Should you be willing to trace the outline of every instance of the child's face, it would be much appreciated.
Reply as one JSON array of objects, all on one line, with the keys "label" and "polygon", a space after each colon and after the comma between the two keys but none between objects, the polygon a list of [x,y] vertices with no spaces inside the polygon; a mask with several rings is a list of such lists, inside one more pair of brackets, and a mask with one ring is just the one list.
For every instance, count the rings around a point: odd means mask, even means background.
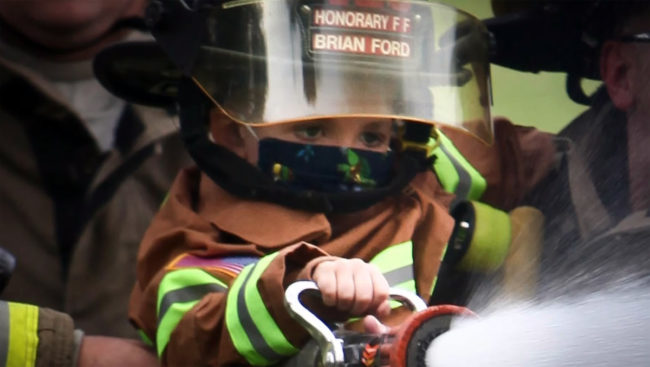
[{"label": "child's face", "polygon": [[[291,142],[319,145],[337,146],[369,150],[379,152],[384,152],[388,150],[392,132],[392,119],[354,117],[356,118],[332,118],[284,124],[252,127],[256,137],[245,126],[237,125],[237,132],[244,146],[239,149],[227,146],[254,165],[258,162],[258,148],[259,140],[267,138],[273,138]],[[224,115],[218,116],[213,115],[212,122],[213,126],[218,123],[215,119],[226,118]],[[218,133],[212,128],[213,135]],[[215,136],[215,140],[220,141],[219,137]]]},{"label": "child's face", "polygon": [[[331,118],[318,120],[267,126],[253,128],[255,133],[260,140],[266,138],[273,138],[293,142],[318,145],[337,146],[384,152],[388,151],[392,129],[392,120],[388,119],[366,118]],[[248,155],[252,158],[251,163],[257,164],[257,157],[258,141],[245,127],[240,127],[240,132],[244,140]]]}]

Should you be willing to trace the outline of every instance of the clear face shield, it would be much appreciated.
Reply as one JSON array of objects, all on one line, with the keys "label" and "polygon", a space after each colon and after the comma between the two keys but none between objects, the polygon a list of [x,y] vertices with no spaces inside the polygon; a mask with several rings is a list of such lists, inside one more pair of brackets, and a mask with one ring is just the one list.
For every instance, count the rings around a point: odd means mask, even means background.
[{"label": "clear face shield", "polygon": [[389,118],[457,128],[472,134],[488,143],[492,143],[492,130],[489,109],[490,96],[487,33],[480,21],[468,14],[442,4],[418,1],[346,0],[313,1],[255,0],[234,0],[217,5],[206,17],[207,36],[189,73],[197,84],[227,116],[241,123],[251,125],[284,123],[324,118],[351,117]]}]

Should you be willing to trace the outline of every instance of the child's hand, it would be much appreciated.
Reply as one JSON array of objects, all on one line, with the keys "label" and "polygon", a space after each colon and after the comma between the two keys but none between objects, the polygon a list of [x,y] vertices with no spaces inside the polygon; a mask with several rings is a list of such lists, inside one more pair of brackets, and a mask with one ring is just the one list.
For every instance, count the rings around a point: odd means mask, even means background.
[{"label": "child's hand", "polygon": [[385,334],[389,333],[391,329],[386,325],[381,322],[374,316],[370,315],[364,317],[363,322],[364,332],[371,334]]},{"label": "child's hand", "polygon": [[342,311],[348,312],[353,316],[372,314],[379,316],[386,316],[390,311],[390,306],[388,301],[389,287],[387,281],[376,266],[367,263],[359,259],[348,259],[340,258],[335,260],[323,262],[316,267],[313,273],[313,279],[318,286],[322,295],[323,303],[328,306],[333,306]]}]

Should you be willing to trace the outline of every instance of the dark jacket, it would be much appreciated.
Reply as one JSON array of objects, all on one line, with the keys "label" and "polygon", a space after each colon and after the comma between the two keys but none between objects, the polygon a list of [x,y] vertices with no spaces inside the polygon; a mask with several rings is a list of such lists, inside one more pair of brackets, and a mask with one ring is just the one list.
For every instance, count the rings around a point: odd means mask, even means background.
[{"label": "dark jacket", "polygon": [[557,165],[527,198],[526,202],[540,208],[546,217],[545,241],[542,264],[541,296],[555,297],[559,294],[571,294],[594,291],[610,284],[643,275],[640,269],[649,269],[650,247],[645,245],[650,234],[650,222],[647,218],[647,213],[633,213],[630,204],[629,173],[626,114],[614,107],[605,89],[601,88],[596,94],[592,106],[568,125],[558,136],[556,143],[560,151]]},{"label": "dark jacket", "polygon": [[[16,270],[3,296],[4,300],[24,302],[65,312],[72,316],[77,327],[89,333],[112,336],[135,337],[135,332],[127,321],[128,296],[135,277],[135,264],[138,245],[145,230],[164,197],[177,171],[189,162],[177,132],[177,123],[165,111],[129,105],[124,109],[115,136],[115,148],[107,152],[101,151],[79,118],[38,72],[0,57],[0,210],[0,245],[14,254],[17,260]],[[90,70],[90,60],[86,66]]]}]

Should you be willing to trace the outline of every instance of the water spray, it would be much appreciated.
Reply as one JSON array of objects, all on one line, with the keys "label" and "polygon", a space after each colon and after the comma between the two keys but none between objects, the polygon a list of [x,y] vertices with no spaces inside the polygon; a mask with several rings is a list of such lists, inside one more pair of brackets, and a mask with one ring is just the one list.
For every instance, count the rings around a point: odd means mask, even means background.
[{"label": "water spray", "polygon": [[621,291],[605,291],[578,298],[566,298],[540,304],[524,303],[503,307],[492,313],[473,320],[460,320],[452,325],[451,330],[435,339],[428,348],[426,363],[427,367],[455,367],[462,366],[485,367],[605,367],[650,367],[650,294],[646,287]]},{"label": "water spray", "polygon": [[478,317],[466,308],[448,305],[426,307],[417,296],[396,291],[390,295],[413,309],[414,313],[396,329],[386,335],[375,335],[332,331],[319,319],[300,304],[299,295],[304,291],[317,289],[313,282],[299,282],[287,288],[288,297],[295,299],[292,316],[307,328],[314,339],[298,356],[283,366],[364,367],[376,366],[387,367],[609,367],[617,366],[634,367],[650,367],[650,293],[646,287],[601,292],[584,297],[565,298],[541,304],[522,302],[502,307],[491,313]]}]

